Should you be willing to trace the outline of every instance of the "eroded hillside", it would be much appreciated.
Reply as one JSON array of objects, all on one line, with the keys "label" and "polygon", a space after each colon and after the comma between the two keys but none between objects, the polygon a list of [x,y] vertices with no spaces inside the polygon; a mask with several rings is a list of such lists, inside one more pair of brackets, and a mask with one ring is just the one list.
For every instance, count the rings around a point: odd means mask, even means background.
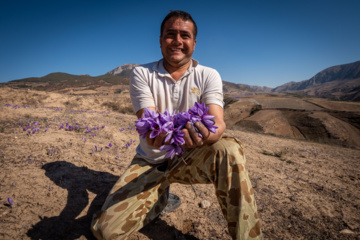
[{"label": "eroded hillside", "polygon": [[225,118],[228,128],[252,131],[290,138],[303,139],[323,143],[327,143],[336,144],[349,147],[360,148],[360,103],[354,102],[343,102],[320,99],[290,97],[269,95],[253,95],[253,96],[237,98],[231,97],[234,100],[228,100],[225,110]]}]

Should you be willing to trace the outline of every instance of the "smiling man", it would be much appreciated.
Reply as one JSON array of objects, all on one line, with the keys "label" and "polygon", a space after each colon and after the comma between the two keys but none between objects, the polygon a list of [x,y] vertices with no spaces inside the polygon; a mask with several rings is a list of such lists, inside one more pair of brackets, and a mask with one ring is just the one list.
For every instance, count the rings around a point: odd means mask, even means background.
[{"label": "smiling man", "polygon": [[229,233],[233,239],[262,239],[262,235],[254,195],[245,165],[245,158],[241,144],[236,138],[225,136],[224,132],[226,127],[223,117],[223,104],[222,81],[220,76],[216,70],[203,66],[192,58],[196,45],[197,27],[195,22],[188,13],[181,11],[171,11],[161,23],[160,44],[163,59],[155,62],[136,67],[132,72],[130,80],[130,94],[134,109],[138,118],[142,117],[146,107],[162,114],[165,110],[181,112],[193,107],[196,102],[206,104],[209,108],[208,113],[214,116],[214,124],[217,128],[215,132],[211,132],[200,121],[193,124],[189,121],[183,130],[185,143],[181,146],[186,150],[182,156],[186,164],[178,156],[171,159],[166,158],[166,153],[159,150],[160,146],[166,144],[165,140],[167,133],[163,132],[152,139],[148,133],[146,139],[140,138],[140,143],[136,150],[136,155],[129,167],[113,187],[101,210],[93,217],[92,230],[97,239],[126,239],[131,233],[140,229],[159,215],[167,205],[168,198],[166,193],[170,183],[197,184],[213,184],[216,191],[216,196],[228,225]]}]

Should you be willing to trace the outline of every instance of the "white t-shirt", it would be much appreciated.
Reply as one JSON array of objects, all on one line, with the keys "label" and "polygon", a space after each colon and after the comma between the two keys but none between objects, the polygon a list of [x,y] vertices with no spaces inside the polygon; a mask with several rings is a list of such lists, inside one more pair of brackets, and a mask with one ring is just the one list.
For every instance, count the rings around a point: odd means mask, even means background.
[{"label": "white t-shirt", "polygon": [[[218,72],[211,68],[200,65],[196,60],[192,60],[190,67],[178,81],[175,81],[163,66],[163,59],[159,61],[135,67],[132,72],[130,78],[130,96],[135,112],[147,107],[155,107],[158,112],[164,112],[167,108],[172,115],[174,110],[177,112],[186,111],[194,106],[196,102],[208,104],[216,104],[223,107],[223,102],[222,81]],[[160,163],[165,160],[166,153],[149,146],[144,138],[140,138],[140,143],[136,150],[136,156],[144,159],[153,164]]]}]

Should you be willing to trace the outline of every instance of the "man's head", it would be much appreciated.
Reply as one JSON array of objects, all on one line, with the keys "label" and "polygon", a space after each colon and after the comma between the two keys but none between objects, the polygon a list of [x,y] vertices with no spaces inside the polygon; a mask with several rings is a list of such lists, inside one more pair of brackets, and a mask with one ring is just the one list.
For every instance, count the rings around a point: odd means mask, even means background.
[{"label": "man's head", "polygon": [[173,11],[172,11],[164,18],[163,22],[162,20],[160,36],[164,35],[163,34],[165,24],[169,19],[174,17],[175,18],[179,18],[185,21],[189,21],[193,23],[194,28],[193,31],[194,39],[196,39],[197,35],[197,26],[195,22],[189,13],[183,11],[177,10]]},{"label": "man's head", "polygon": [[195,23],[192,18],[188,13],[181,11],[172,11],[167,15],[163,21],[161,26],[160,45],[163,57],[164,57],[164,67],[169,71],[171,66],[172,69],[177,69],[190,66],[192,55],[195,49],[197,29]]}]

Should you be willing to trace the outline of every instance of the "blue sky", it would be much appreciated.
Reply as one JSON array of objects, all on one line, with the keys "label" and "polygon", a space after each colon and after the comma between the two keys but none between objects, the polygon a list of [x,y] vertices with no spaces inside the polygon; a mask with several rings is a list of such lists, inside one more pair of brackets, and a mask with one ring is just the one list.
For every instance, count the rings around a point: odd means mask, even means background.
[{"label": "blue sky", "polygon": [[224,81],[254,85],[275,87],[290,81],[299,81],[306,80],[327,67],[354,62],[360,60],[360,0],[279,0],[215,1],[185,0],[174,3],[176,1],[122,1],[62,0],[32,1],[0,0],[0,83],[28,77],[40,77],[53,72],[64,72],[72,74],[88,74],[98,76],[126,63],[147,63],[161,59],[159,39],[161,21],[170,10],[186,10],[192,15],[198,26],[197,44],[193,57],[203,65],[217,69]]}]

